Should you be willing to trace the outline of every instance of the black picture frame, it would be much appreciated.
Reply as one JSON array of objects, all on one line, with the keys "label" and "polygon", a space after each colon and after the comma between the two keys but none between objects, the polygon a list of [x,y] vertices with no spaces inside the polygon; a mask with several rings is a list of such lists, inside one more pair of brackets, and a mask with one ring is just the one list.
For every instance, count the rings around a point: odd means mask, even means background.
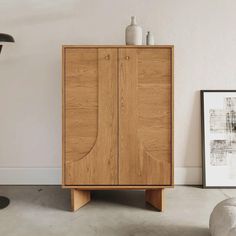
[{"label": "black picture frame", "polygon": [[[205,108],[204,94],[209,93],[215,93],[217,92],[222,93],[220,92],[228,93],[226,92],[232,93],[236,92],[236,90],[200,90],[200,95],[201,113],[201,138],[202,164],[202,183],[203,188],[210,189],[222,188],[229,189],[236,188],[236,184],[235,186],[208,186],[206,180],[206,167],[205,162],[206,164],[205,146],[205,119],[204,121],[205,116],[204,112]],[[236,93],[235,96],[236,98]]]}]

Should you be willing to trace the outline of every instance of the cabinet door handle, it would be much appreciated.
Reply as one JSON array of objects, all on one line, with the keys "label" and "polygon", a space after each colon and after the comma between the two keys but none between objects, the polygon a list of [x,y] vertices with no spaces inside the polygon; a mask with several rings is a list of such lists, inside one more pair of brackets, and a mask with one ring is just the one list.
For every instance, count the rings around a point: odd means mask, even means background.
[{"label": "cabinet door handle", "polygon": [[129,60],[130,58],[131,57],[127,56],[126,55],[125,60]]},{"label": "cabinet door handle", "polygon": [[105,56],[105,60],[110,60],[110,55],[106,55],[108,56]]}]

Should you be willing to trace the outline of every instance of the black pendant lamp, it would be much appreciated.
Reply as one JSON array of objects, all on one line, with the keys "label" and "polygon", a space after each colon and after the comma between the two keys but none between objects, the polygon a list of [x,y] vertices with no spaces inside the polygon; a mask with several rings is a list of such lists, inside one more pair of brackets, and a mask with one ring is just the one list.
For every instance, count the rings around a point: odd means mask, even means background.
[{"label": "black pendant lamp", "polygon": [[[4,42],[15,42],[13,37],[11,35],[0,33],[0,48],[0,52],[1,54],[2,47],[3,45],[1,43]],[[2,196],[0,196],[0,209],[2,209],[8,206],[10,202],[9,198]]]},{"label": "black pendant lamp", "polygon": [[1,43],[4,42],[15,42],[14,38],[10,35],[2,33],[0,33],[0,48],[0,52],[1,54],[2,47],[3,45]]}]

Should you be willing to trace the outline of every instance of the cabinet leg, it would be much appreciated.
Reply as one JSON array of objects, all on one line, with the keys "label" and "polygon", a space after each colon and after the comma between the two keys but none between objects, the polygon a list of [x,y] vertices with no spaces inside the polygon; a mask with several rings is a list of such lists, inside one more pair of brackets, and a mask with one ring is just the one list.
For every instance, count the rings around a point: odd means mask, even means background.
[{"label": "cabinet leg", "polygon": [[91,197],[90,196],[90,191],[84,190],[71,189],[71,209],[72,211],[76,211],[77,210],[90,201]]},{"label": "cabinet leg", "polygon": [[164,189],[157,189],[153,190],[154,189],[150,190],[146,190],[145,194],[145,198],[146,202],[147,202],[156,208],[160,211],[162,212],[163,211],[164,203],[163,205],[164,197]]}]

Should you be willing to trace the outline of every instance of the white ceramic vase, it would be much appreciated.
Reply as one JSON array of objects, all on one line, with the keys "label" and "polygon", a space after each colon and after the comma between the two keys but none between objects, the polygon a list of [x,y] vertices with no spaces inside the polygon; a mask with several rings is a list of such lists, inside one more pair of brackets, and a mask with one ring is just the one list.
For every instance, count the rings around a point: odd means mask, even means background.
[{"label": "white ceramic vase", "polygon": [[153,34],[149,31],[148,30],[146,37],[146,45],[154,45],[154,38]]},{"label": "white ceramic vase", "polygon": [[133,16],[131,18],[131,24],[126,27],[125,36],[126,44],[129,45],[142,45],[142,28],[136,24],[136,18],[137,17]]}]

